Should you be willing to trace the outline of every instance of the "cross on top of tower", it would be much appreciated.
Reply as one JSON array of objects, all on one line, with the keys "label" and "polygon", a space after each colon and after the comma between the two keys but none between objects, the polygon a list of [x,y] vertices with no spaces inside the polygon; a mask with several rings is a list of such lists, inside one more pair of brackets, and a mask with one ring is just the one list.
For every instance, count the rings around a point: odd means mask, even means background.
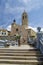
[{"label": "cross on top of tower", "polygon": [[27,14],[25,10],[24,10],[23,14]]}]

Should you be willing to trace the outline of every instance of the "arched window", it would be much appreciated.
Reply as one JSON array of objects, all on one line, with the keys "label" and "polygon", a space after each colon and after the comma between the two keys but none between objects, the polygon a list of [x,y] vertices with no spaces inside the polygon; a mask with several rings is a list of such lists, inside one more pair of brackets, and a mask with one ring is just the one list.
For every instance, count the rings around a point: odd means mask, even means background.
[{"label": "arched window", "polygon": [[24,17],[27,18],[27,16]]},{"label": "arched window", "polygon": [[18,28],[15,30],[18,31]]},{"label": "arched window", "polygon": [[23,18],[24,20],[24,15]]}]

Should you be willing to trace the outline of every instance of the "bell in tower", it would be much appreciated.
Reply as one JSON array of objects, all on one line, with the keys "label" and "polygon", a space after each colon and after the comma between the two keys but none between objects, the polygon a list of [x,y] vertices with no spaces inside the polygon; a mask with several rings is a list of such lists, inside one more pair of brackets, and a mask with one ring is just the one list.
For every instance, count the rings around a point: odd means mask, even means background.
[{"label": "bell in tower", "polygon": [[24,27],[28,26],[28,16],[26,12],[24,11],[22,15],[22,26],[26,26]]}]

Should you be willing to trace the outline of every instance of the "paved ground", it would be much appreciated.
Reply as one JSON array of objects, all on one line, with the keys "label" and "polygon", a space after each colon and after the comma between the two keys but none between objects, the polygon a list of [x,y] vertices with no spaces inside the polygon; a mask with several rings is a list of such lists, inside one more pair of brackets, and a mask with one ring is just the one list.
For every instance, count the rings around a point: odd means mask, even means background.
[{"label": "paved ground", "polygon": [[8,48],[20,49],[32,49],[34,48],[29,45],[22,45],[18,47],[9,46],[11,47]]},{"label": "paved ground", "polygon": [[[6,47],[6,49],[35,49],[29,45],[22,45],[20,46],[14,46]],[[0,48],[0,49],[4,49],[5,48]]]}]

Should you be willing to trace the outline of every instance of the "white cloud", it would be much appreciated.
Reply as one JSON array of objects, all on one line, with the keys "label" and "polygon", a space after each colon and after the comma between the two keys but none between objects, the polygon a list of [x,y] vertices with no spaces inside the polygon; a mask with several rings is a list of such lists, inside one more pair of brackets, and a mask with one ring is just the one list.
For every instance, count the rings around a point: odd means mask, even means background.
[{"label": "white cloud", "polygon": [[40,30],[43,31],[43,28]]},{"label": "white cloud", "polygon": [[37,32],[37,28],[34,28],[30,26],[28,28],[32,29],[36,32]]},{"label": "white cloud", "polygon": [[25,5],[25,9],[30,12],[31,10],[35,9],[36,10],[40,8],[42,5],[43,7],[43,0],[21,0],[23,1],[19,0],[19,2],[21,2]]},{"label": "white cloud", "polygon": [[[30,26],[28,26],[28,29],[31,29],[35,31],[36,32],[37,32],[37,28],[34,28]],[[11,25],[9,25],[8,27],[7,25],[7,30],[10,31],[11,31]],[[43,31],[43,28],[41,28],[41,31]]]},{"label": "white cloud", "polygon": [[[34,28],[30,26],[28,27],[32,29],[36,32],[37,32],[37,28]],[[41,28],[41,31],[43,31],[43,28]]]},{"label": "white cloud", "polygon": [[11,31],[11,25],[9,25],[8,27],[7,25],[7,30],[10,31]]},{"label": "white cloud", "polygon": [[31,2],[31,0],[21,0],[26,4],[29,2]]},{"label": "white cloud", "polygon": [[11,13],[12,14],[16,13],[16,14],[20,12],[23,12],[24,8],[25,7],[19,6],[20,7],[16,6],[17,7],[13,6],[15,7],[11,7],[9,3],[7,2],[5,6],[5,13],[9,13],[7,14]]},{"label": "white cloud", "polygon": [[[21,6],[14,6],[16,5],[13,6],[9,3],[12,3],[12,0],[10,1],[8,0],[8,2],[6,2],[5,7],[5,13],[9,14],[9,13],[13,14],[16,13],[16,14],[20,12],[23,12],[25,9],[28,13],[29,12],[34,9],[36,10],[40,8],[42,5],[43,7],[43,0],[18,0],[18,5],[21,1],[21,5],[22,4],[25,6],[19,5]],[[13,2],[13,4],[14,4],[14,3]]]},{"label": "white cloud", "polygon": [[[26,11],[30,12],[31,10],[33,10],[33,9],[39,9],[40,7],[43,6],[43,0],[18,0],[15,7],[15,1],[13,0],[14,1],[14,3],[12,4],[12,0],[9,0],[5,3],[5,13],[6,13],[8,14],[11,13],[11,14],[18,13],[18,12],[21,12],[24,11],[24,8]],[[20,6],[17,6],[18,4],[20,4],[20,2],[23,3]],[[12,6],[13,5],[13,6]],[[24,6],[23,6],[24,5]]]},{"label": "white cloud", "polygon": [[22,2],[26,4],[29,2],[31,2],[31,0],[21,0],[23,1],[19,0],[17,1]]}]

